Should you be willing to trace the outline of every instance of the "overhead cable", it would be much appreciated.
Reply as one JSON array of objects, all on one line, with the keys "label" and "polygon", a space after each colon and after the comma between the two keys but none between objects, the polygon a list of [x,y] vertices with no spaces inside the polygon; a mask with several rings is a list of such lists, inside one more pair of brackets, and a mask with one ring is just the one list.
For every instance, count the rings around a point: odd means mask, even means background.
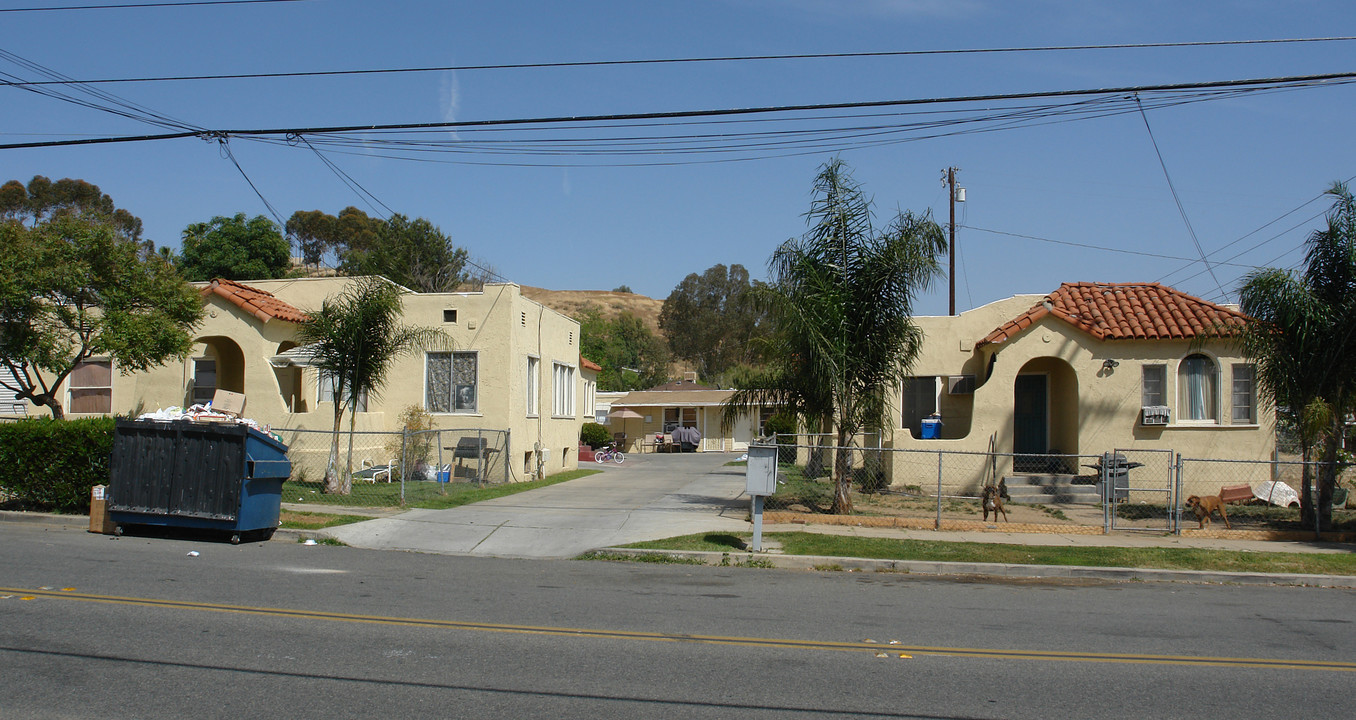
[{"label": "overhead cable", "polygon": [[[213,74],[90,79],[79,81],[85,83],[133,83],[251,79],[261,79],[447,72],[624,66],[827,59],[842,59],[950,55],[1170,48],[1236,46],[1303,43],[1340,42],[1356,40],[1356,35],[1329,37],[1150,43],[982,48],[783,54],[642,59],[483,64],[342,70]],[[39,84],[58,84],[62,81],[47,81]],[[215,4],[211,3],[184,3],[189,4]]]},{"label": "overhead cable", "polygon": [[178,139],[208,134],[242,137],[305,135],[410,130],[578,124],[591,122],[751,116],[816,111],[895,107],[1034,99],[1215,89],[1253,88],[1259,90],[1283,87],[1348,84],[1356,80],[1356,72],[1297,76],[1088,89],[926,98],[697,110],[482,120],[254,129],[187,131],[148,135],[0,144],[0,149],[11,149],[123,143]]}]

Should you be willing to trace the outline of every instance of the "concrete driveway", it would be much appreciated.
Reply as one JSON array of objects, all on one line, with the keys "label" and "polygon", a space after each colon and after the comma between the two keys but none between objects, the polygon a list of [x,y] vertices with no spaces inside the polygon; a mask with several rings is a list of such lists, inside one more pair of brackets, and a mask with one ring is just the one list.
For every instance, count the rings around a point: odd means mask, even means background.
[{"label": "concrete driveway", "polygon": [[595,548],[704,531],[747,531],[749,500],[744,494],[744,468],[723,466],[740,455],[731,453],[629,455],[624,465],[598,465],[602,473],[532,491],[447,510],[413,510],[397,515],[329,529],[327,534],[354,547],[506,557],[562,558],[574,556]]}]

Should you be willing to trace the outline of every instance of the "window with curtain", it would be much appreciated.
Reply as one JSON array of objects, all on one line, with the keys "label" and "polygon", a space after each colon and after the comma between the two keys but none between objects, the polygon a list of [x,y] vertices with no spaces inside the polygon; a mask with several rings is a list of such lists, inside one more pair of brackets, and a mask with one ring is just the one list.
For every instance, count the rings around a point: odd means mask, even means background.
[{"label": "window with curtain", "polygon": [[91,359],[77,364],[71,373],[69,383],[70,402],[67,410],[71,413],[112,413],[112,361],[105,359]]},{"label": "window with curtain", "polygon": [[1232,424],[1253,424],[1257,423],[1256,408],[1255,366],[1251,364],[1234,364],[1232,368]]},{"label": "window with curtain", "polygon": [[436,352],[426,354],[426,409],[432,413],[462,413],[473,414],[478,412],[478,355],[473,352]]},{"label": "window with curtain", "polygon": [[1178,377],[1178,388],[1179,400],[1178,417],[1184,421],[1209,422],[1218,422],[1218,370],[1214,361],[1204,354],[1193,354],[1184,359],[1179,366]]}]

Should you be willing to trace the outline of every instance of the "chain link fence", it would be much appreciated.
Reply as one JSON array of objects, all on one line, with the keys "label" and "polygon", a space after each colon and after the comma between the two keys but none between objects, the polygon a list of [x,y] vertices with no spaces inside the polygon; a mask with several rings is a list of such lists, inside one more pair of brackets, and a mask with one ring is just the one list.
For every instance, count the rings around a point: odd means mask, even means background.
[{"label": "chain link fence", "polygon": [[[1080,466],[1097,466],[1101,456],[1059,455],[1038,456],[995,453],[898,449],[857,445],[839,448],[818,438],[811,444],[789,442],[791,436],[777,436],[778,491],[765,501],[768,522],[815,523],[956,530],[1000,527],[1017,531],[1104,532],[1107,521],[1100,498],[1097,472]],[[983,497],[986,486],[997,489],[1001,483],[1005,491],[986,511]],[[1040,468],[1043,472],[1014,473],[1013,464]],[[840,489],[836,477],[845,478]],[[850,506],[850,515],[841,511]]]},{"label": "chain link fence", "polygon": [[[1118,449],[1097,455],[1045,454],[1040,455],[852,446],[838,448],[819,436],[777,436],[778,476],[777,492],[764,500],[767,522],[807,523],[959,530],[996,528],[1017,531],[1092,533],[1126,530],[1179,533],[1197,518],[1184,504],[1189,496],[1221,496],[1236,503],[1228,506],[1231,521],[1242,528],[1283,529],[1299,525],[1297,489],[1301,487],[1302,463],[1277,459],[1273,461],[1179,458],[1172,450]],[[1343,491],[1356,480],[1356,467],[1341,475],[1334,505],[1334,525],[1355,520],[1356,498]],[[1002,502],[985,502],[985,488],[994,488]],[[844,478],[841,488],[834,478]]]},{"label": "chain link fence", "polygon": [[362,507],[395,507],[414,504],[472,487],[515,481],[508,455],[510,434],[505,430],[479,429],[339,433],[336,472],[342,476],[351,456],[352,474],[346,487],[326,488],[326,481],[335,435],[329,431],[273,428],[289,448],[288,457],[292,464],[292,477],[283,486],[282,502]]}]

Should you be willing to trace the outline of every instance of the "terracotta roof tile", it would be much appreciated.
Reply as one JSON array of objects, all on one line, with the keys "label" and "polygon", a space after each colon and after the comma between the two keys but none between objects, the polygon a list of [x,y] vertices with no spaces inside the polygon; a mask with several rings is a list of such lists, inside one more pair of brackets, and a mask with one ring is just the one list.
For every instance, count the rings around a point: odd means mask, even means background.
[{"label": "terracotta roof tile", "polygon": [[1149,340],[1192,339],[1210,332],[1231,335],[1248,320],[1245,315],[1157,283],[1065,283],[1025,313],[1004,324],[976,343],[976,347],[1006,341],[1047,315],[1052,315],[1102,340]]},{"label": "terracotta roof tile", "polygon": [[213,280],[200,291],[204,299],[213,295],[221,297],[251,314],[264,323],[274,319],[297,323],[309,322],[310,318],[306,313],[285,302],[278,299],[270,293],[235,281],[217,278]]},{"label": "terracotta roof tile", "polygon": [[585,358],[581,354],[580,359],[580,363],[583,368],[597,372],[601,372],[603,367]]}]

